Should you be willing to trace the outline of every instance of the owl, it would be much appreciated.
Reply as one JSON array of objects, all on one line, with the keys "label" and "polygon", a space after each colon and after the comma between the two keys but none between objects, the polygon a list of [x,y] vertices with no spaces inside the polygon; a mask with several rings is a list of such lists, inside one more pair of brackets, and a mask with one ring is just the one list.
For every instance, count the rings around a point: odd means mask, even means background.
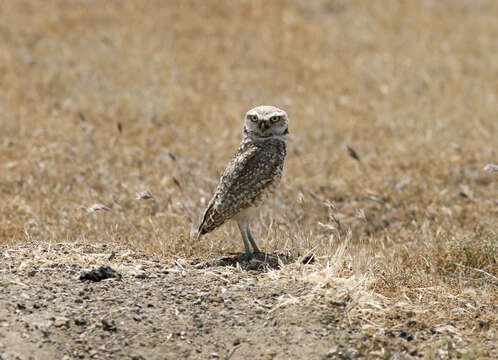
[{"label": "owl", "polygon": [[256,107],[248,111],[245,116],[241,142],[237,151],[227,166],[221,178],[214,194],[208,205],[198,230],[198,238],[205,234],[210,232],[229,220],[235,220],[240,230],[246,254],[251,256],[250,244],[256,254],[260,251],[250,231],[249,227],[251,218],[257,214],[258,207],[266,200],[273,195],[280,181],[282,175],[286,153],[286,137],[289,133],[288,126],[288,118],[286,112],[276,107],[263,105]]}]

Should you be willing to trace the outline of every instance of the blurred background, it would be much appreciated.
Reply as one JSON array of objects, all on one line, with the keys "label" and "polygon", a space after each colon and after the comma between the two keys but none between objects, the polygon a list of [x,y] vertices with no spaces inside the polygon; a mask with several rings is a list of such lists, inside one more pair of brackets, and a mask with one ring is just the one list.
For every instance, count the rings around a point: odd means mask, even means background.
[{"label": "blurred background", "polygon": [[[237,229],[226,225],[196,244],[191,236],[226,164],[239,144],[244,113],[258,104],[272,104],[287,110],[290,120],[289,152],[281,189],[275,201],[263,210],[255,228],[265,250],[303,253],[309,249],[326,248],[341,236],[337,223],[351,231],[353,242],[378,244],[395,249],[408,265],[417,252],[424,257],[429,249],[439,249],[432,263],[449,270],[455,260],[496,272],[497,176],[482,169],[488,163],[497,163],[498,136],[498,2],[491,0],[348,1],[344,0],[278,1],[120,1],[72,0],[37,1],[15,0],[0,3],[0,243],[30,240],[55,241],[116,241],[172,256],[204,257],[242,249]],[[346,149],[349,145],[358,155],[356,160]],[[148,190],[153,197],[137,194]]]}]

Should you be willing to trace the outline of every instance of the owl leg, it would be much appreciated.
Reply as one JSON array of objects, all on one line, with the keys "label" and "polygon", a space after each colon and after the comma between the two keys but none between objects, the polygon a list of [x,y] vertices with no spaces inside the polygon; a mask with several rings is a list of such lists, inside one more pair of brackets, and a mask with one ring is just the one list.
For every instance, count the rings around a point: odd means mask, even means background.
[{"label": "owl leg", "polygon": [[247,255],[250,255],[251,253],[248,241],[248,222],[246,221],[242,222],[238,222],[238,226],[241,233],[242,239],[244,243],[245,251]]},{"label": "owl leg", "polygon": [[250,242],[254,250],[254,253],[259,253],[260,251],[250,231],[249,227],[249,223],[248,222],[247,229],[247,233],[248,239]]}]

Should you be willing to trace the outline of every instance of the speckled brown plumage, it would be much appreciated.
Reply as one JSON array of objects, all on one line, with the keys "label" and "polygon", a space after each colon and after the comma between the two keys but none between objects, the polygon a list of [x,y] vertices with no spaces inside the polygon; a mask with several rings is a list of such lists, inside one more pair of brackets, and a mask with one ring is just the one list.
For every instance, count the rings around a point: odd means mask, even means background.
[{"label": "speckled brown plumage", "polygon": [[245,208],[258,206],[274,192],[281,179],[286,151],[286,146],[284,141],[276,139],[270,139],[265,141],[248,142],[241,144],[236,154],[232,159],[221,178],[215,193],[208,206],[199,230],[201,234],[210,232]]}]

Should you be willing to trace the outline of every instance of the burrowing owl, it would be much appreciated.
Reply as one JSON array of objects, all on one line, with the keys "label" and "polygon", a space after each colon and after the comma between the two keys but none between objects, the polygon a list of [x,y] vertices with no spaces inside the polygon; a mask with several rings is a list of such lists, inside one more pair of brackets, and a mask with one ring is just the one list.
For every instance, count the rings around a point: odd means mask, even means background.
[{"label": "burrowing owl", "polygon": [[286,141],[285,137],[288,133],[288,120],[286,112],[273,106],[260,106],[247,111],[245,118],[242,140],[236,153],[226,168],[220,180],[214,195],[209,203],[198,231],[199,237],[206,233],[210,232],[230,219],[236,220],[240,230],[246,253],[250,254],[249,241],[256,253],[260,251],[251,234],[249,227],[251,216],[255,214],[258,206],[274,193],[281,179],[286,153]]}]

